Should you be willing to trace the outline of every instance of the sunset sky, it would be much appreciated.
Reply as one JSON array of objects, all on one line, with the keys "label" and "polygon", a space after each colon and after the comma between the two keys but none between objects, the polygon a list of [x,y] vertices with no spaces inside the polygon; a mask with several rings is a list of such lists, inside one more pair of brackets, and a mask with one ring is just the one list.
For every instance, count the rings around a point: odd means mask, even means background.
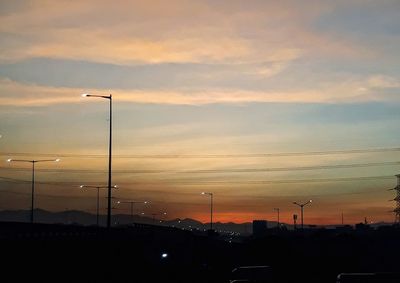
[{"label": "sunset sky", "polygon": [[[292,201],[303,202],[314,199],[305,211],[305,222],[316,224],[340,223],[342,211],[347,224],[363,222],[365,216],[370,221],[393,221],[394,192],[387,190],[396,186],[396,174],[400,174],[400,1],[373,1],[365,0],[322,1],[206,0],[169,1],[41,0],[0,1],[0,148],[0,209],[30,209],[30,164],[5,162],[8,158],[33,159],[60,157],[62,162],[37,164],[36,208],[54,211],[73,209],[95,213],[96,194],[94,190],[81,191],[79,184],[107,185],[108,122],[108,100],[81,97],[82,93],[113,95],[113,182],[121,187],[113,194],[116,198],[151,201],[149,206],[137,206],[136,212],[155,213],[167,210],[168,218],[192,218],[206,222],[209,218],[209,200],[201,191],[214,192],[215,221],[243,222],[258,219],[276,220],[275,206],[281,208],[281,221],[292,223],[292,215],[301,213]],[[102,213],[106,213],[105,189],[102,198]],[[115,213],[129,213],[128,207],[121,206]]]}]

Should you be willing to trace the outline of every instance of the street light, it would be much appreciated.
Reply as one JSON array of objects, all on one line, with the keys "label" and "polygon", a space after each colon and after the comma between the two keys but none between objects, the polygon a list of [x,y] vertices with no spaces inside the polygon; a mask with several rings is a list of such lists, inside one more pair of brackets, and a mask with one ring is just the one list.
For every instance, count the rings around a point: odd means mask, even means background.
[{"label": "street light", "polygon": [[57,159],[53,159],[33,160],[24,160],[12,159],[8,159],[7,162],[19,162],[32,163],[32,175],[31,188],[32,186],[31,193],[31,206],[30,221],[33,225],[34,221],[34,200],[35,180],[35,164],[41,162],[58,162],[61,160],[58,158]]},{"label": "street light", "polygon": [[[108,186],[98,186],[84,185],[80,185],[80,188],[84,189],[85,188],[96,188],[97,190],[97,207],[96,212],[97,210],[96,221],[96,225],[99,226],[99,192],[101,188],[108,188]],[[115,185],[111,188],[119,188],[117,187],[119,186]]]},{"label": "street light", "polygon": [[91,97],[107,99],[109,100],[109,150],[108,171],[108,196],[107,217],[107,228],[111,228],[111,211],[112,185],[111,187],[112,171],[111,163],[112,157],[112,96],[111,94],[107,96],[102,95],[82,94],[82,97]]},{"label": "street light", "polygon": [[[154,213],[150,214],[153,216],[153,223],[155,223],[155,216],[160,215],[164,216],[167,215],[167,212],[161,212],[159,213]],[[160,224],[162,222],[160,219]]]},{"label": "street light", "polygon": [[213,228],[213,193],[205,192],[200,193],[203,195],[209,195],[210,197],[210,230],[214,229]]},{"label": "street light", "polygon": [[132,224],[134,221],[133,217],[134,209],[133,211],[134,205],[135,204],[148,204],[148,201],[117,201],[117,204],[130,204],[131,214]]},{"label": "street light", "polygon": [[280,227],[280,208],[274,208],[275,211],[277,211],[277,226],[279,230]]},{"label": "street light", "polygon": [[312,200],[310,200],[307,202],[302,204],[296,203],[298,202],[294,202],[292,203],[301,207],[301,228],[303,231],[303,216],[304,206],[308,205],[308,204],[312,203]]}]

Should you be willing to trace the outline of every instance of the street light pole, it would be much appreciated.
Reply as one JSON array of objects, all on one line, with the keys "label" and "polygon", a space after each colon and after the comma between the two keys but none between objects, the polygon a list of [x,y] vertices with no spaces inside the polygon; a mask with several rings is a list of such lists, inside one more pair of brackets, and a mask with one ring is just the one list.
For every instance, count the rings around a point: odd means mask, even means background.
[{"label": "street light pole", "polygon": [[294,202],[292,203],[301,207],[301,228],[303,231],[304,225],[303,227],[304,223],[303,220],[304,206],[308,205],[308,204],[312,203],[312,200],[310,200],[307,202],[302,204],[296,203],[298,202]]},{"label": "street light pole", "polygon": [[35,180],[35,163],[36,163],[33,159],[32,162],[32,173],[31,190],[31,206],[30,221],[32,225],[34,222],[34,198]]},{"label": "street light pole", "polygon": [[[155,216],[161,215],[162,216],[168,215],[167,214],[167,212],[161,212],[157,213],[151,213],[151,214],[153,217],[153,223],[155,226]],[[162,220],[160,220],[160,224],[162,221]],[[165,219],[163,218],[164,221]]]},{"label": "street light pole", "polygon": [[134,221],[133,215],[134,213],[134,204],[146,204],[149,202],[147,201],[118,201],[117,204],[124,204],[122,203],[130,204],[130,208],[131,214],[132,224]]},{"label": "street light pole", "polygon": [[109,149],[108,170],[108,196],[107,217],[107,228],[111,228],[111,206],[112,192],[111,188],[112,174],[112,96],[111,94],[107,96],[99,95],[84,94],[81,96],[86,97],[95,97],[107,99],[109,100]]},{"label": "street light pole", "polygon": [[36,160],[24,160],[12,159],[8,159],[7,162],[20,162],[31,163],[32,165],[32,171],[31,190],[31,206],[30,219],[30,223],[34,224],[34,202],[35,182],[35,164],[41,162],[58,162],[61,160],[57,158],[57,159]]},{"label": "street light pole", "polygon": [[107,227],[110,228],[111,226],[111,201],[112,195],[111,191],[112,171],[112,96],[110,93],[109,98],[109,110],[110,108],[109,115],[110,113],[109,122],[109,150],[108,171],[108,200]]},{"label": "street light pole", "polygon": [[203,192],[200,194],[205,195],[209,195],[210,197],[210,230],[214,229],[213,228],[213,193]]},{"label": "street light pole", "polygon": [[277,227],[280,228],[280,208],[274,208],[275,211],[277,211]]},{"label": "street light pole", "polygon": [[[96,188],[97,190],[97,200],[96,213],[96,225],[99,226],[99,193],[100,189],[104,188],[108,188],[108,186],[98,186],[84,185],[80,185],[80,188]],[[111,187],[114,188],[118,188],[117,185],[115,185]]]}]

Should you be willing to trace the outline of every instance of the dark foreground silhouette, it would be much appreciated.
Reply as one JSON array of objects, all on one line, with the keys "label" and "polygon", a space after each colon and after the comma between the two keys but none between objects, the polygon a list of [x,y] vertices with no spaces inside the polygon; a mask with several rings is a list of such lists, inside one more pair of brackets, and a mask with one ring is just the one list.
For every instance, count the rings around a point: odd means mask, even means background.
[{"label": "dark foreground silhouette", "polygon": [[[114,228],[109,231],[104,228],[60,225],[12,223],[2,222],[0,226],[0,245],[2,261],[0,282],[195,282],[228,282],[233,279],[232,269],[242,266],[268,266],[272,272],[264,282],[304,282],[335,283],[339,273],[394,272],[398,271],[397,257],[400,251],[400,229],[393,227],[386,227],[381,229],[343,232],[321,230],[298,232],[271,231],[263,237],[230,242],[218,236],[196,235],[191,232],[173,228],[144,225],[134,227]],[[349,282],[377,282],[375,281],[345,281]]]}]

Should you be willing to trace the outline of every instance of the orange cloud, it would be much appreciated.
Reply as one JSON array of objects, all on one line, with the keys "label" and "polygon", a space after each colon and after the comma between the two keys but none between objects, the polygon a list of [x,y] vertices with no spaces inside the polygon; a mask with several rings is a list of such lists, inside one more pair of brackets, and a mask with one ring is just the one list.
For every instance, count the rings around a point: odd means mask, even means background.
[{"label": "orange cloud", "polygon": [[[228,103],[243,104],[256,102],[305,103],[330,103],[364,101],[383,101],[387,98],[382,95],[376,95],[372,93],[361,94],[358,87],[359,83],[350,82],[337,85],[328,86],[324,89],[303,90],[283,91],[261,91],[227,90],[183,91],[176,90],[113,90],[112,92],[116,100],[120,102],[189,105],[203,105],[215,103]],[[37,106],[72,103],[81,103],[88,100],[80,98],[80,94],[89,92],[98,94],[111,92],[110,90],[96,89],[91,91],[73,88],[60,87],[51,87],[17,83],[3,78],[0,85],[0,91],[5,94],[0,98],[0,105],[21,106]]]},{"label": "orange cloud", "polygon": [[5,42],[0,51],[0,59],[6,61],[37,57],[58,58],[122,64],[172,62],[196,62],[209,63],[222,62],[227,63],[273,61],[289,62],[306,54],[313,56],[317,54],[347,56],[356,57],[368,53],[364,45],[362,49],[354,43],[329,35],[321,34],[309,29],[309,24],[323,12],[332,9],[331,5],[316,2],[304,9],[303,5],[271,2],[259,3],[245,7],[227,2],[222,2],[217,5],[212,5],[195,1],[119,1],[119,5],[106,1],[87,0],[78,2],[64,1],[31,1],[22,9],[14,13],[7,14],[0,16],[0,32],[14,35],[16,39],[11,42]]}]

